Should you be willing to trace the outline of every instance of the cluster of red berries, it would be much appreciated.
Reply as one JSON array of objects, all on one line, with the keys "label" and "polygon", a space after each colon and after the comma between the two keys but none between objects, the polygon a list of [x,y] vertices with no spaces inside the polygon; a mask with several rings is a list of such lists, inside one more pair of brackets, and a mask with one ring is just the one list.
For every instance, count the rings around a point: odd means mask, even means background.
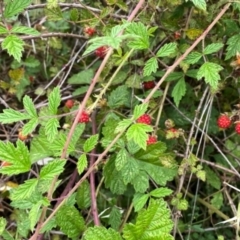
[{"label": "cluster of red berries", "polygon": [[85,111],[83,111],[78,121],[80,123],[85,123],[89,122],[90,118],[88,113]]},{"label": "cluster of red berries", "polygon": [[95,51],[95,55],[100,58],[104,58],[106,54],[107,48],[106,46],[104,46],[97,48]]},{"label": "cluster of red berries", "polygon": [[[217,120],[217,124],[219,128],[226,129],[230,128],[230,127],[232,123],[232,121],[230,117],[226,114],[223,114],[219,116]],[[240,123],[238,120],[235,124],[235,132],[238,134],[240,134]]]},{"label": "cluster of red berries", "polygon": [[[139,117],[136,121],[137,123],[141,123],[149,125],[151,124],[151,118],[149,114],[143,114],[143,115]],[[157,137],[153,135],[149,135],[147,141],[146,140],[147,144],[148,145],[153,144],[157,142]]]},{"label": "cluster of red berries", "polygon": [[90,27],[86,27],[84,30],[85,33],[90,36],[94,35],[96,32],[95,28]]}]

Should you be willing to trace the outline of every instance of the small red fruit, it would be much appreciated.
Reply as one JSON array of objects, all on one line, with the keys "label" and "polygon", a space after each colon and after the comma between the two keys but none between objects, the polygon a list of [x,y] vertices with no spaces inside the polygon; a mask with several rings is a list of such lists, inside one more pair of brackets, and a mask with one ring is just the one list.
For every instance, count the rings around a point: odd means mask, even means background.
[{"label": "small red fruit", "polygon": [[94,35],[96,31],[94,28],[90,27],[86,27],[84,30],[84,32],[90,36]]},{"label": "small red fruit", "polygon": [[32,82],[34,81],[34,77],[33,76],[29,76],[29,81]]},{"label": "small red fruit", "polygon": [[144,89],[147,90],[151,89],[155,87],[155,82],[153,81],[147,81],[149,82],[144,82],[143,85]]},{"label": "small red fruit", "polygon": [[157,140],[156,136],[149,135],[148,139],[147,140],[147,145],[153,144],[157,142]]},{"label": "small red fruit", "polygon": [[65,106],[70,109],[74,106],[74,101],[72,99],[68,99],[65,103]]},{"label": "small red fruit", "polygon": [[85,123],[89,122],[90,118],[89,119],[89,114],[85,111],[83,111],[78,121],[80,123]]},{"label": "small red fruit", "polygon": [[101,47],[99,47],[99,48],[95,50],[95,55],[100,58],[104,58],[105,54],[106,56],[107,47],[103,46]]},{"label": "small red fruit", "polygon": [[181,33],[177,31],[174,33],[174,39],[177,40],[181,38]]},{"label": "small red fruit", "polygon": [[151,117],[147,114],[145,114],[141,116],[135,121],[138,123],[143,123],[149,125],[151,124]]},{"label": "small red fruit", "polygon": [[230,127],[231,123],[231,119],[226,115],[222,115],[218,117],[217,123],[218,127],[225,129]]},{"label": "small red fruit", "polygon": [[235,132],[238,134],[240,134],[240,123],[237,123],[235,126]]}]

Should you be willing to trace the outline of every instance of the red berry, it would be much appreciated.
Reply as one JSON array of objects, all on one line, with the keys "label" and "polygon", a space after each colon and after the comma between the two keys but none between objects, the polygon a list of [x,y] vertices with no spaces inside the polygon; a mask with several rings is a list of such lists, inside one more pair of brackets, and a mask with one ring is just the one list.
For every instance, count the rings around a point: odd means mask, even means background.
[{"label": "red berry", "polygon": [[177,31],[177,32],[174,33],[174,39],[176,40],[180,39],[181,35],[181,33]]},{"label": "red berry", "polygon": [[138,123],[143,123],[149,125],[151,124],[151,117],[147,114],[145,114],[141,116],[135,121]]},{"label": "red berry", "polygon": [[29,76],[29,81],[32,82],[34,81],[34,77],[33,76]]},{"label": "red berry", "polygon": [[218,117],[217,123],[218,127],[225,129],[230,127],[231,123],[231,119],[226,115],[222,115]]},{"label": "red berry", "polygon": [[145,90],[151,89],[155,87],[155,82],[153,81],[147,81],[149,82],[145,82],[144,81],[143,86]]},{"label": "red berry", "polygon": [[94,35],[96,31],[95,29],[90,27],[86,27],[84,30],[84,32],[90,36]]},{"label": "red berry", "polygon": [[65,106],[70,109],[71,108],[74,106],[74,101],[71,99],[69,99],[65,102]]},{"label": "red berry", "polygon": [[100,58],[104,58],[105,54],[106,56],[107,47],[103,46],[101,47],[100,47],[97,49],[95,51],[96,56]]},{"label": "red berry", "polygon": [[157,142],[157,140],[156,136],[152,136],[150,134],[147,140],[147,145],[153,144]]},{"label": "red berry", "polygon": [[235,126],[235,132],[238,134],[240,134],[240,123],[237,123]]},{"label": "red berry", "polygon": [[78,121],[80,123],[85,123],[89,122],[89,118],[90,120],[89,115],[87,112],[83,111]]}]

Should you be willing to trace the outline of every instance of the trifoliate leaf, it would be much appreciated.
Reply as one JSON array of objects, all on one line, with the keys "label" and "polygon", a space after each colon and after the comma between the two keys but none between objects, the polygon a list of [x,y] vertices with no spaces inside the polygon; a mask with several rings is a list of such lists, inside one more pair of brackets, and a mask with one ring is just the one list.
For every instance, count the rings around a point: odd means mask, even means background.
[{"label": "trifoliate leaf", "polygon": [[24,51],[23,45],[24,47],[24,41],[18,37],[14,35],[9,35],[3,40],[2,45],[2,49],[7,51],[10,56],[12,56],[19,62],[21,61],[22,53],[23,49]]},{"label": "trifoliate leaf", "polygon": [[181,78],[174,87],[172,93],[173,94],[171,94],[174,99],[174,102],[178,108],[180,101],[182,98],[186,93],[186,84],[184,78]]},{"label": "trifoliate leaf", "polygon": [[158,51],[156,55],[158,56],[156,57],[168,57],[176,51],[177,45],[175,42],[171,42],[173,43],[168,43],[162,46]]},{"label": "trifoliate leaf", "polygon": [[199,80],[204,77],[206,83],[208,83],[212,88],[216,89],[218,85],[218,81],[221,79],[219,74],[218,72],[224,69],[223,68],[223,67],[215,63],[209,62],[205,62],[200,68],[197,74],[197,79]]}]

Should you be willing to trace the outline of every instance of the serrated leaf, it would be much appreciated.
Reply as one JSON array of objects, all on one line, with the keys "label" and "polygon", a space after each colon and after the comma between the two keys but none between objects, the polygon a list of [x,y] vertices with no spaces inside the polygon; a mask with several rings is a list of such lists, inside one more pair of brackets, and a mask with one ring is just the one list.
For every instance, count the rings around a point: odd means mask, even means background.
[{"label": "serrated leaf", "polygon": [[39,203],[34,204],[32,208],[31,208],[29,212],[30,226],[31,231],[33,231],[33,230],[41,215],[41,210],[40,210],[42,203],[42,201],[37,202]]},{"label": "serrated leaf", "polygon": [[137,193],[136,195],[135,193],[133,200],[133,204],[135,212],[137,212],[141,210],[143,208],[147,201],[149,197],[149,195],[147,194],[141,194]]},{"label": "serrated leaf", "polygon": [[196,7],[204,11],[206,11],[206,1],[204,0],[191,0]]},{"label": "serrated leaf", "polygon": [[211,199],[211,203],[216,209],[220,209],[223,205],[223,196],[221,192],[219,192],[221,191],[217,192],[213,194],[213,198]]},{"label": "serrated leaf", "polygon": [[227,52],[225,58],[225,60],[227,60],[231,58],[231,57],[235,57],[238,52],[240,52],[240,34],[237,34],[231,37],[227,40],[227,44],[228,46],[226,50]]},{"label": "serrated leaf", "polygon": [[83,235],[83,239],[81,240],[96,240],[100,239],[109,240],[122,240],[122,238],[118,232],[113,229],[109,228],[107,229],[101,226],[97,226],[93,227],[90,227],[85,231]]},{"label": "serrated leaf", "polygon": [[8,1],[8,3],[6,5],[4,12],[3,11],[4,18],[8,18],[12,17],[17,14],[21,12],[28,6],[31,4],[32,0],[20,0],[22,1],[16,0],[10,0],[12,1]]},{"label": "serrated leaf", "polygon": [[14,201],[20,200],[27,199],[33,195],[33,194],[36,190],[38,182],[38,179],[34,178],[32,179],[27,180],[22,184],[20,185],[16,188],[12,190],[12,192],[10,196],[11,200]]},{"label": "serrated leaf", "polygon": [[34,131],[38,124],[39,123],[38,118],[34,118],[32,119],[27,123],[23,126],[22,130],[22,134],[25,136],[26,136]]},{"label": "serrated leaf", "polygon": [[133,180],[130,182],[132,183],[134,188],[136,192],[141,193],[142,193],[146,192],[149,187],[149,178],[146,172],[141,170],[140,170]]},{"label": "serrated leaf", "polygon": [[77,191],[76,197],[76,201],[79,208],[83,210],[84,209],[86,209],[91,206],[91,199],[90,190],[90,186],[88,182],[88,181],[85,180],[79,187]]},{"label": "serrated leaf", "polygon": [[174,238],[170,234],[173,227],[173,223],[170,217],[170,212],[165,202],[161,199],[157,200],[151,200],[148,209],[142,209],[139,213],[135,224],[129,223],[125,225],[123,231],[123,235],[124,239],[133,240],[141,239],[142,240],[156,239],[161,240],[173,240]]},{"label": "serrated leaf", "polygon": [[120,209],[114,206],[113,207],[109,215],[109,220],[108,222],[113,229],[118,230],[119,228],[120,227],[122,214],[121,215]]},{"label": "serrated leaf", "polygon": [[53,115],[57,115],[58,108],[60,104],[61,100],[60,89],[59,87],[55,87],[51,93],[50,93],[48,98],[49,104],[49,110]]},{"label": "serrated leaf", "polygon": [[186,93],[186,84],[184,78],[181,78],[174,87],[172,93],[173,94],[171,94],[174,99],[174,102],[178,108],[180,101],[182,98]]},{"label": "serrated leaf", "polygon": [[0,27],[0,34],[4,34],[8,33],[8,31],[5,27],[1,26]]},{"label": "serrated leaf", "polygon": [[171,189],[163,187],[159,188],[158,188],[151,191],[150,194],[151,196],[159,198],[169,196],[171,194],[172,194],[173,191]]},{"label": "serrated leaf", "polygon": [[136,119],[138,118],[145,113],[147,111],[148,105],[149,104],[145,103],[140,105],[135,106],[133,114],[135,120]]},{"label": "serrated leaf", "polygon": [[3,231],[4,231],[7,224],[7,222],[5,218],[1,217],[0,218],[0,235],[2,235]]},{"label": "serrated leaf", "polygon": [[123,105],[126,105],[128,103],[129,99],[129,92],[127,86],[123,85],[118,87],[114,90],[113,90],[108,98],[108,106],[113,109]]},{"label": "serrated leaf", "polygon": [[88,164],[88,163],[87,159],[86,154],[81,154],[81,155],[78,160],[77,165],[77,169],[79,174],[80,174],[87,168]]},{"label": "serrated leaf", "polygon": [[157,58],[153,57],[148,60],[147,61],[145,64],[143,71],[143,76],[150,76],[151,74],[156,72],[158,68],[158,65]]},{"label": "serrated leaf", "polygon": [[98,138],[99,136],[97,133],[96,135],[92,135],[91,137],[86,140],[83,146],[84,153],[85,151],[86,153],[92,151],[94,149],[98,142]]},{"label": "serrated leaf", "polygon": [[122,169],[128,160],[128,156],[129,158],[127,151],[124,149],[120,149],[118,153],[117,154],[115,162],[116,170],[119,171]]},{"label": "serrated leaf", "polygon": [[208,83],[212,88],[216,89],[218,85],[218,82],[221,78],[218,72],[224,69],[223,68],[223,67],[215,63],[209,62],[205,62],[200,68],[197,74],[197,79],[199,80],[204,77],[206,83]]},{"label": "serrated leaf", "polygon": [[213,43],[209,45],[203,50],[203,54],[205,54],[205,55],[213,53],[218,51],[225,45],[222,43]]},{"label": "serrated leaf", "polygon": [[88,70],[84,70],[78,73],[73,75],[68,79],[68,83],[71,84],[90,84],[94,76],[94,70],[92,69],[86,69]]},{"label": "serrated leaf", "polygon": [[117,36],[120,32],[121,31],[125,29],[125,28],[131,24],[130,22],[126,22],[123,24],[114,26],[111,30],[111,37],[113,38],[117,37]]},{"label": "serrated leaf", "polygon": [[56,216],[56,222],[59,227],[60,227],[61,231],[65,233],[68,237],[69,238],[74,238],[74,239],[78,238],[83,231],[85,226],[84,225],[84,220],[82,216],[81,216],[79,212],[74,206],[70,206],[64,205],[57,211]]},{"label": "serrated leaf", "polygon": [[23,45],[24,47],[24,41],[18,37],[14,35],[8,35],[3,41],[1,45],[2,45],[2,49],[7,50],[8,54],[11,56],[12,56],[19,62],[21,61],[22,53],[23,49],[24,51]]},{"label": "serrated leaf", "polygon": [[4,108],[3,113],[0,114],[0,122],[3,124],[13,123],[16,122],[26,120],[31,118],[28,114],[24,113],[22,113],[18,111],[11,109],[5,109]]},{"label": "serrated leaf", "polygon": [[130,119],[125,119],[121,121],[120,121],[115,129],[114,133],[119,133],[124,131],[132,124],[132,120]]},{"label": "serrated leaf", "polygon": [[59,175],[59,174],[63,172],[66,161],[64,160],[57,159],[50,162],[41,169],[40,174],[40,179],[43,180],[51,180],[55,177]]},{"label": "serrated leaf", "polygon": [[206,172],[206,182],[212,186],[214,188],[218,190],[220,190],[221,186],[221,181],[217,174],[210,168],[206,166],[205,165],[204,169]]},{"label": "serrated leaf", "polygon": [[61,8],[58,6],[54,7],[56,8],[47,8],[43,9],[45,10],[45,13],[49,21],[59,21],[63,19],[63,16]]},{"label": "serrated leaf", "polygon": [[12,33],[18,33],[23,34],[36,36],[40,35],[40,31],[39,33],[36,29],[24,26],[14,26],[11,30]]},{"label": "serrated leaf", "polygon": [[185,63],[190,64],[194,64],[196,63],[201,59],[202,55],[201,53],[194,51],[190,53],[184,60]]},{"label": "serrated leaf", "polygon": [[26,59],[23,63],[26,67],[33,68],[38,67],[40,65],[40,61],[39,60],[34,58],[33,56],[30,56],[27,58]]},{"label": "serrated leaf", "polygon": [[158,56],[156,57],[167,57],[174,53],[176,51],[177,45],[175,42],[171,42],[173,43],[168,43],[162,46],[158,51],[156,55]]},{"label": "serrated leaf", "polygon": [[59,122],[57,118],[51,118],[46,122],[45,129],[45,133],[49,142],[53,142],[53,141],[58,133],[58,127],[60,127],[60,126]]},{"label": "serrated leaf", "polygon": [[37,117],[37,112],[34,104],[32,100],[29,96],[26,95],[23,99],[23,102],[24,108],[29,115],[29,116],[33,117]]},{"label": "serrated leaf", "polygon": [[148,138],[148,136],[147,132],[149,132],[153,131],[153,128],[150,126],[145,124],[137,123],[132,125],[128,128],[126,135],[128,140],[128,141],[132,140],[136,143],[142,148],[145,150],[146,148],[146,142]]}]

